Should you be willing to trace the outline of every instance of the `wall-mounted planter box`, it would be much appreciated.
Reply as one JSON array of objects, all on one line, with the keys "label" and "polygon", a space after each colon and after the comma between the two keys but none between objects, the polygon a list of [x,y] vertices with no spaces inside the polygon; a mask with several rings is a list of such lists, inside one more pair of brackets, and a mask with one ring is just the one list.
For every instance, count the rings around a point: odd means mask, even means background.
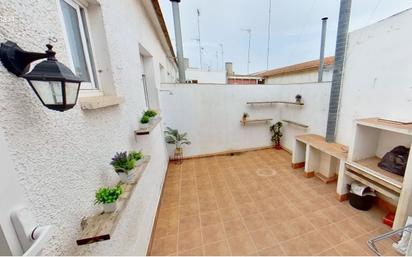
[{"label": "wall-mounted planter box", "polygon": [[124,102],[124,98],[123,97],[109,96],[98,96],[94,97],[83,97],[79,98],[79,102],[82,110],[93,110],[107,107],[119,105]]},{"label": "wall-mounted planter box", "polygon": [[150,156],[145,156],[141,165],[135,168],[137,176],[135,176],[134,181],[129,184],[122,184],[124,192],[120,197],[117,202],[118,207],[116,211],[112,213],[102,213],[92,216],[88,217],[81,222],[82,232],[80,238],[76,241],[78,245],[82,245],[89,244],[111,239],[111,235],[114,231],[123,211],[127,205],[128,202],[134,190],[138,184],[140,178],[142,174],[146,168],[150,160]]},{"label": "wall-mounted planter box", "polygon": [[280,101],[260,101],[262,102],[257,101],[255,102],[247,102],[248,105],[264,105],[268,104],[270,105],[275,104],[279,104],[296,105],[302,106],[305,104],[301,102],[296,102]]},{"label": "wall-mounted planter box", "polygon": [[137,130],[135,130],[135,135],[137,136],[142,135],[146,135],[150,134],[153,129],[160,123],[161,119],[161,117],[157,117],[159,118],[154,119],[150,125],[146,128],[140,128]]}]

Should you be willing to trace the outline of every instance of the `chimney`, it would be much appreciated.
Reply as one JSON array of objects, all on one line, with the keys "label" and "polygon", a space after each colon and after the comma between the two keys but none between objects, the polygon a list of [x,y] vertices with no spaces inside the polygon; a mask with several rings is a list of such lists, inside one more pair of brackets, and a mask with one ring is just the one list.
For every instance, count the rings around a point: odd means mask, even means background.
[{"label": "chimney", "polygon": [[230,76],[230,75],[234,75],[233,69],[233,65],[232,62],[225,62],[225,64],[226,74]]},{"label": "chimney", "polygon": [[185,70],[189,68],[189,58],[184,58],[184,64]]},{"label": "chimney", "polygon": [[328,17],[324,17],[323,19],[322,17],[322,25],[321,40],[320,53],[320,57],[319,61],[320,61],[319,65],[318,76],[318,82],[322,82],[323,78],[324,66],[324,59],[325,47],[326,35],[327,23]]},{"label": "chimney", "polygon": [[172,3],[172,7],[174,23],[175,34],[176,46],[178,64],[179,76],[179,82],[181,83],[185,83],[186,81],[185,77],[185,73],[183,49],[183,45],[181,29],[180,18],[180,13],[179,6],[180,0],[170,0]]}]

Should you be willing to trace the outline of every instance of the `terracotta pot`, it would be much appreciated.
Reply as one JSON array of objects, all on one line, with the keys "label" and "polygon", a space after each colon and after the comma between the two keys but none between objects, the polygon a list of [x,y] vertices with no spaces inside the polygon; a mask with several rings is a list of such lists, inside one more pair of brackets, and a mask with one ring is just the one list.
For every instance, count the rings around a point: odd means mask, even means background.
[{"label": "terracotta pot", "polygon": [[281,150],[282,148],[280,144],[278,145],[274,145],[274,148],[277,150]]}]

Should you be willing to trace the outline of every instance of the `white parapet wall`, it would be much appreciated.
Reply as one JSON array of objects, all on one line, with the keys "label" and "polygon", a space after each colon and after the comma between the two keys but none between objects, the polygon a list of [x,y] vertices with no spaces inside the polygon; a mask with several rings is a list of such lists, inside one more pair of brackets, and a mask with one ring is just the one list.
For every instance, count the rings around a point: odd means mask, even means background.
[{"label": "white parapet wall", "polygon": [[[185,156],[192,156],[263,147],[271,146],[269,124],[253,124],[242,126],[240,122],[244,111],[250,115],[249,119],[258,119],[271,118],[273,123],[284,119],[308,125],[308,129],[284,123],[282,145],[288,149],[292,149],[294,136],[299,134],[310,133],[324,134],[326,129],[327,107],[330,91],[330,83],[313,83],[309,84],[269,85],[217,85],[209,84],[197,85],[163,84],[164,89],[171,90],[173,94],[161,94],[161,103],[164,119],[164,125],[179,129],[183,132],[187,132],[192,144],[186,147]],[[289,105],[285,104],[247,105],[247,102],[264,101],[289,101],[294,102],[297,94],[303,95],[304,106]]]}]

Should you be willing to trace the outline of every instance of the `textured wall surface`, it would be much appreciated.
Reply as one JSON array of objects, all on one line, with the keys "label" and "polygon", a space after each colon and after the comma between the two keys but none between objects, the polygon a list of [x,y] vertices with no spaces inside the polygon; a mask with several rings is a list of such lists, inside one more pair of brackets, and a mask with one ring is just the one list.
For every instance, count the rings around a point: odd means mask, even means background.
[{"label": "textured wall surface", "polygon": [[[158,76],[159,62],[165,67],[172,67],[146,14],[140,1],[125,0],[119,1],[101,0],[101,6],[109,50],[115,93],[125,98],[125,103],[118,106],[95,110],[83,111],[77,106],[72,110],[62,113],[51,111],[42,106],[32,90],[25,81],[9,73],[0,64],[0,125],[5,132],[5,137],[11,153],[17,175],[30,209],[34,212],[40,224],[53,224],[57,228],[52,239],[46,247],[44,253],[49,255],[94,254],[116,255],[145,254],[150,235],[160,190],[167,164],[167,156],[160,126],[149,136],[136,140],[133,132],[138,126],[137,120],[145,106],[143,89],[140,78],[139,43],[144,45],[152,53]],[[152,154],[152,160],[120,221],[112,240],[87,246],[78,247],[75,242],[80,233],[80,222],[82,217],[100,211],[100,206],[93,206],[95,189],[105,185],[113,185],[119,180],[108,164],[115,151],[141,149],[147,154]],[[55,0],[17,0],[0,2],[0,41],[9,40],[17,42],[22,48],[32,51],[43,51],[49,37],[55,37],[58,41],[54,44],[58,59],[67,64],[67,57],[57,3]],[[119,24],[129,24],[129,26],[119,26]]]},{"label": "textured wall surface", "polygon": [[[308,125],[307,129],[284,123],[282,144],[291,150],[293,145],[294,136],[299,134],[310,133],[325,134],[330,86],[330,83],[312,83],[310,84],[268,85],[218,85],[208,84],[184,86],[169,84],[162,84],[164,88],[172,91],[173,95],[161,94],[161,105],[165,115],[164,125],[173,127],[183,131],[187,132],[192,144],[186,147],[185,155],[197,155],[208,154],[225,151],[268,146],[271,145],[270,137],[269,124],[251,124],[243,127],[240,123],[244,111],[250,114],[249,119],[257,119],[272,118],[274,123],[283,119],[297,122]],[[301,94],[305,105],[301,106],[280,104],[247,106],[246,102],[257,101],[295,101],[296,94]]]},{"label": "textured wall surface", "polygon": [[351,143],[354,127],[354,119],[370,117],[379,117],[389,119],[412,121],[411,111],[412,107],[412,64],[411,60],[412,54],[412,35],[409,31],[412,18],[412,8],[364,28],[350,33],[348,43],[348,48],[345,63],[344,76],[342,88],[340,111],[338,122],[337,140],[346,144]]}]

